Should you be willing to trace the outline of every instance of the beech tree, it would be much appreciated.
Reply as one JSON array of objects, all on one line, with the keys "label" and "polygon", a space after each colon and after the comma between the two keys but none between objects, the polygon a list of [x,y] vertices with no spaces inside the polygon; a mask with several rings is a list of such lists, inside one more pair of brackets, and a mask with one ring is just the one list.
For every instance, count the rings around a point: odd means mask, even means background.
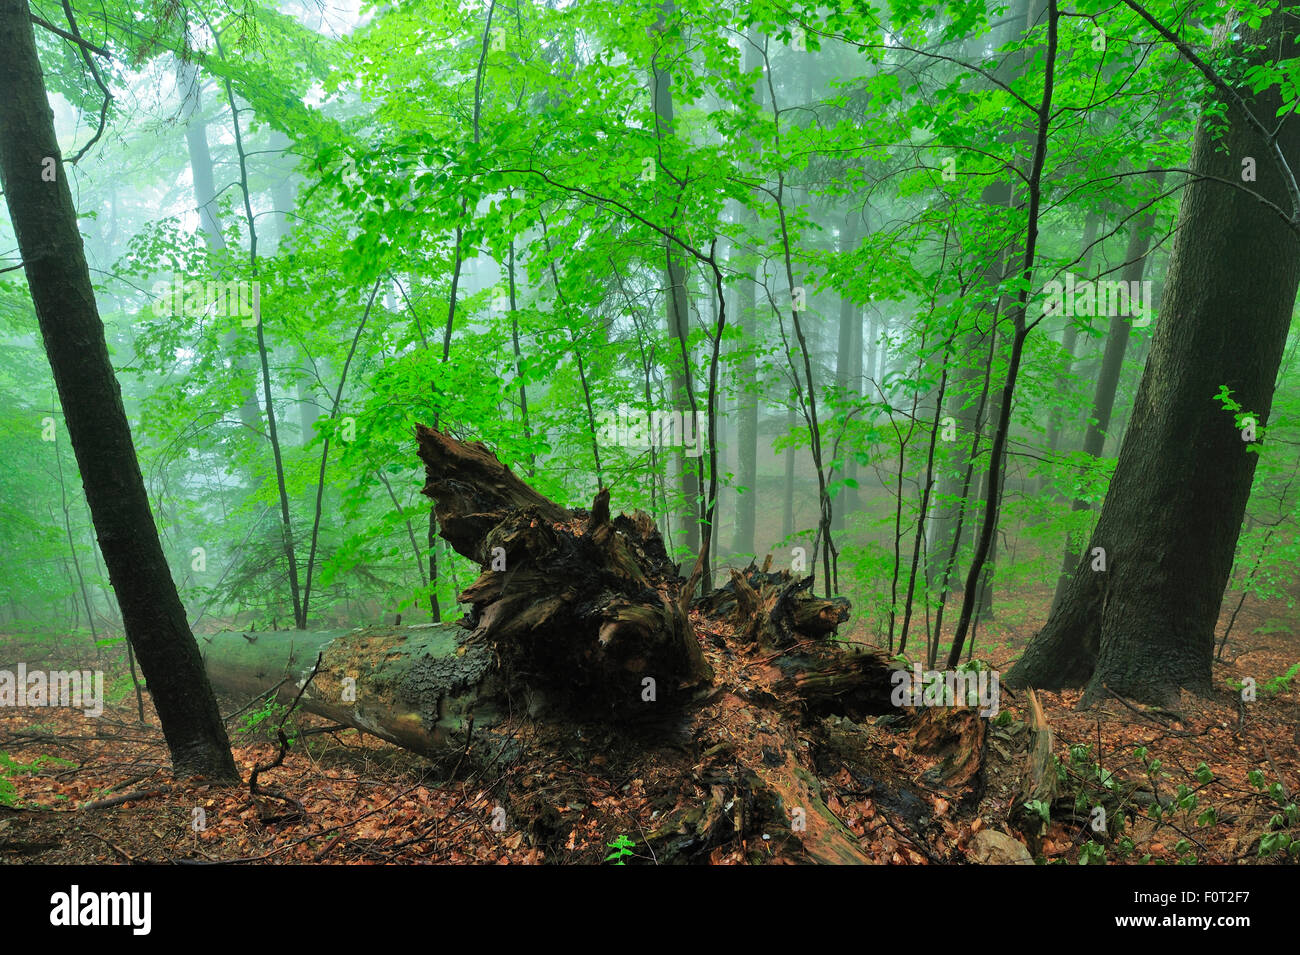
[{"label": "beech tree", "polygon": [[1293,171],[1300,160],[1300,124],[1286,109],[1277,76],[1296,51],[1295,2],[1285,3],[1256,28],[1243,25],[1233,53],[1246,59],[1253,77],[1273,80],[1257,93],[1245,81],[1231,85],[1136,3],[1127,3],[1210,78],[1215,100],[1196,130],[1161,315],[1110,486],[1097,525],[1056,608],[1005,681],[1008,685],[1053,688],[1086,685],[1085,704],[1110,691],[1142,701],[1168,706],[1176,704],[1180,687],[1199,692],[1210,690],[1215,628],[1249,494],[1300,280],[1299,204]]}]

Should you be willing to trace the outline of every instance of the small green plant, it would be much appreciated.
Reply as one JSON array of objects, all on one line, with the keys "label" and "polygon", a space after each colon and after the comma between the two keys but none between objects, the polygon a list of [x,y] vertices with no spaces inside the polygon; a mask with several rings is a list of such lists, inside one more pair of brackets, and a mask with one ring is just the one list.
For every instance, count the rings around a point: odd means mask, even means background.
[{"label": "small green plant", "polygon": [[[250,738],[271,731],[283,721],[288,711],[288,707],[278,702],[274,697],[269,697],[262,706],[244,715],[241,721],[239,731],[243,737]],[[294,734],[287,733],[291,740]]]},{"label": "small green plant", "polygon": [[1262,691],[1271,696],[1291,690],[1291,682],[1300,671],[1300,661],[1290,667],[1284,674],[1271,678],[1263,684]]},{"label": "small green plant", "polygon": [[[1260,684],[1258,688],[1265,696],[1272,697],[1291,689],[1291,682],[1300,672],[1300,661],[1288,668],[1285,673],[1271,678]],[[1227,684],[1235,693],[1240,693],[1246,684],[1242,681],[1228,679]]]},{"label": "small green plant", "polygon": [[1037,815],[1041,819],[1045,828],[1050,822],[1050,812],[1051,808],[1050,803],[1044,800],[1031,800],[1024,803],[1024,808],[1031,814]]},{"label": "small green plant", "polygon": [[[1180,832],[1196,827],[1209,828],[1220,823],[1220,812],[1213,806],[1201,807],[1199,790],[1215,781],[1215,774],[1203,760],[1197,767],[1194,776],[1197,786],[1193,788],[1185,784],[1179,784],[1172,799],[1163,803],[1157,798],[1147,810],[1147,816],[1160,827],[1167,824],[1181,826]],[[1161,771],[1162,761],[1149,757],[1147,747],[1137,747],[1134,752],[1135,757],[1144,764],[1152,792],[1159,793],[1159,781],[1169,776]],[[1200,859],[1193,850],[1196,843],[1187,838],[1180,838],[1173,847],[1179,865],[1197,865]],[[1142,857],[1143,864],[1150,860],[1150,854]]]},{"label": "small green plant", "polygon": [[1246,442],[1245,451],[1259,455],[1267,429],[1259,419],[1258,415],[1248,410],[1232,396],[1232,390],[1225,385],[1220,385],[1218,393],[1212,396],[1212,400],[1220,403],[1224,411],[1233,414],[1235,428],[1243,433],[1243,438]]},{"label": "small green plant", "polygon": [[1253,769],[1248,775],[1249,782],[1263,795],[1267,796],[1280,810],[1271,816],[1268,829],[1261,836],[1258,854],[1262,859],[1285,853],[1293,857],[1300,857],[1300,839],[1295,838],[1290,832],[1300,825],[1300,809],[1293,798],[1289,797],[1281,782],[1268,783],[1262,772]]},{"label": "small green plant", "polygon": [[1106,858],[1106,851],[1104,846],[1097,842],[1089,840],[1080,846],[1078,861],[1079,865],[1098,865],[1105,864]]},{"label": "small green plant", "polygon": [[133,695],[134,691],[134,684],[129,673],[119,675],[106,686],[104,695],[106,702],[113,704],[119,703]]},{"label": "small green plant", "polygon": [[1113,772],[1093,760],[1092,746],[1088,744],[1072,744],[1069,749],[1068,765],[1057,760],[1058,781],[1064,786],[1070,785],[1072,776],[1075,787],[1074,808],[1077,815],[1088,820],[1089,840],[1080,844],[1078,860],[1079,865],[1098,865],[1107,863],[1108,844],[1117,839],[1117,851],[1121,859],[1132,853],[1132,842],[1123,835],[1127,822],[1121,788]]},{"label": "small green plant", "polygon": [[17,803],[16,789],[12,780],[17,775],[34,772],[47,765],[70,767],[76,764],[57,757],[38,755],[29,762],[25,763],[15,760],[4,751],[0,751],[0,805],[11,806]]},{"label": "small green plant", "polygon": [[0,751],[0,805],[13,806],[16,800],[16,790],[10,778],[12,771],[16,764],[4,751]]},{"label": "small green plant", "polygon": [[612,843],[607,844],[607,847],[615,850],[605,857],[606,862],[612,861],[616,865],[626,865],[624,859],[633,855],[632,847],[636,844],[624,834],[620,834]]}]

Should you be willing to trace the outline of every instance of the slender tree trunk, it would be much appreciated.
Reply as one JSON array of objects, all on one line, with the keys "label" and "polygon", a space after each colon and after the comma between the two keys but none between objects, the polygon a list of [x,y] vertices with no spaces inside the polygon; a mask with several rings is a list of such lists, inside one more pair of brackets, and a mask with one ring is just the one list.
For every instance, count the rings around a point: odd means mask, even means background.
[{"label": "slender tree trunk", "polygon": [[[692,364],[687,343],[690,327],[686,272],[681,252],[670,239],[665,239],[665,259],[664,278],[666,325],[678,354],[669,360],[671,386],[670,411],[694,415],[696,409],[692,383]],[[682,542],[693,554],[700,548],[700,515],[702,474],[693,470],[684,446],[675,457],[683,502],[681,514]],[[670,71],[659,66],[657,57],[652,78],[653,109],[656,117],[656,136],[661,144],[673,138],[675,120]],[[660,19],[653,32],[657,38],[663,36],[664,25],[672,20],[674,5],[670,0],[662,4]],[[668,172],[662,166],[657,170],[656,182]]]},{"label": "slender tree trunk", "polygon": [[230,781],[238,778],[220,715],[163,552],[136,457],[120,391],[112,367],[79,234],[75,210],[52,121],[26,0],[0,0],[0,167],[0,176],[46,349],[93,520],[123,618],[124,628],[147,677],[176,773]]},{"label": "slender tree trunk", "polygon": [[[739,403],[736,426],[737,435],[738,481],[745,491],[739,495],[733,551],[740,554],[757,554],[755,540],[758,494],[758,424],[763,392],[759,381],[755,349],[760,338],[760,330],[757,306],[757,269],[761,267],[757,261],[749,261],[745,267],[746,277],[737,286],[737,303],[735,320],[742,330],[741,346],[744,350],[739,366],[741,387],[745,389]],[[755,30],[750,30],[743,61],[746,72],[753,72],[763,62],[756,48],[761,39]],[[762,105],[765,85],[760,80],[755,81],[753,93],[756,104]],[[741,222],[753,227],[757,226],[757,216],[747,208],[741,215]],[[737,247],[737,259],[742,258]]]},{"label": "slender tree trunk", "polygon": [[[965,524],[970,504],[960,491],[966,467],[979,443],[974,430],[976,425],[972,395],[979,390],[988,371],[969,359],[954,370],[949,396],[948,414],[958,434],[939,458],[935,505],[929,518],[927,579],[931,589],[960,589],[960,582],[941,579],[944,559],[955,543],[961,550],[961,541],[956,539],[956,527]],[[960,352],[967,356],[983,355],[987,350],[989,316],[1001,315],[1001,301],[994,295],[985,307],[986,312],[963,336]],[[1027,17],[1030,0],[1014,0],[993,43],[999,47],[1017,38]],[[1010,205],[1013,194],[1011,182],[1004,176],[990,180],[981,192],[981,204],[989,209],[987,215],[994,216],[998,208]],[[975,287],[986,295],[1002,281],[1008,266],[1008,252],[996,253],[983,269],[981,282]],[[992,76],[1004,83],[1014,79],[1024,56],[1007,55],[996,67]]]},{"label": "slender tree trunk", "polygon": [[900,631],[898,650],[900,654],[905,653],[913,610],[913,602],[918,574],[919,564],[924,544],[925,516],[929,507],[929,501],[934,485],[934,464],[936,443],[940,430],[940,420],[947,383],[948,365],[952,342],[950,335],[940,356],[942,370],[935,398],[936,403],[928,441],[926,463],[922,479],[922,489],[913,543],[907,590],[904,602],[904,616]]},{"label": "slender tree trunk", "polygon": [[[511,315],[511,328],[515,376],[518,381],[520,418],[526,440],[531,444],[532,433],[529,415],[527,389],[523,378],[519,331],[515,251],[515,242],[512,236],[509,245],[507,268],[509,304]],[[528,456],[527,475],[531,480],[535,475],[535,453],[529,449]]]},{"label": "slender tree trunk", "polygon": [[736,537],[731,549],[739,554],[758,554],[754,549],[754,530],[758,520],[758,407],[762,400],[762,390],[758,382],[758,361],[754,349],[758,342],[758,288],[751,272],[736,288],[736,322],[743,329],[740,347],[745,349],[740,361],[740,384],[744,390],[737,400],[736,440],[737,474],[744,491],[736,503]]},{"label": "slender tree trunk", "polygon": [[[852,340],[850,351],[852,356],[849,372],[849,393],[860,408],[863,383],[863,354],[865,323],[864,309],[859,308],[854,321]],[[861,507],[861,498],[858,487],[849,486],[845,491],[843,509],[845,514],[856,513]],[[856,483],[859,478],[859,466],[856,454],[850,454],[845,470],[846,477]],[[862,426],[862,418],[858,417],[858,427]]]},{"label": "slender tree trunk", "polygon": [[[63,522],[75,576],[82,598],[87,616],[91,638],[96,650],[97,660],[100,653],[96,624],[87,586],[81,569],[71,523],[70,506],[67,496],[62,464],[62,453],[57,444],[54,448],[58,474]],[[77,627],[74,621],[73,628]],[[74,609],[76,604],[74,599]]]},{"label": "slender tree trunk", "polygon": [[[782,511],[782,537],[787,538],[794,534],[795,526],[794,503],[795,496],[796,462],[796,449],[788,446],[782,453],[784,468]],[[786,433],[792,433],[796,426],[796,412],[793,404],[787,409],[786,422]]]},{"label": "slender tree trunk", "polygon": [[[846,402],[853,391],[854,346],[860,335],[861,325],[857,304],[847,296],[841,296],[836,363],[836,384],[841,402]],[[840,251],[843,256],[855,249],[858,241],[860,214],[855,210],[845,217],[840,238]],[[856,492],[846,486],[839,495],[840,505],[833,511],[832,530],[844,530],[846,513],[856,508]],[[850,469],[847,465],[843,470],[843,477],[851,479]],[[856,363],[860,366],[860,346]]]},{"label": "slender tree trunk", "polygon": [[[324,439],[318,473],[313,520],[311,531],[303,594],[302,618],[305,624],[309,614],[312,580],[322,517],[331,435],[327,434]],[[336,419],[351,363],[372,310],[382,279],[376,279],[361,319],[352,340],[351,347],[343,365],[338,386],[330,409],[330,421]]]},{"label": "slender tree trunk", "polygon": [[948,659],[948,669],[954,669],[958,665],[978,598],[978,585],[993,539],[1000,503],[1003,467],[1017,380],[1026,337],[1033,326],[1026,321],[1030,283],[1033,277],[1036,259],[1043,172],[1048,145],[1058,45],[1059,8],[1056,0],[1048,0],[1044,82],[1041,102],[1037,111],[1037,132],[1027,184],[1028,195],[1024,253],[1020,270],[1020,286],[1012,312],[1013,331],[1006,375],[998,406],[999,412],[991,446],[987,494],[983,503],[982,521],[966,583],[963,600]]},{"label": "slender tree trunk", "polygon": [[[263,395],[269,439],[272,451],[281,513],[281,533],[296,629],[304,629],[305,625],[286,479],[274,405],[268,351],[261,312],[255,316],[256,340],[262,373]],[[249,182],[247,155],[243,145],[243,136],[233,86],[227,78],[224,83],[231,115],[234,140],[239,163],[240,182],[249,237],[250,280],[256,282],[258,273],[258,238]],[[219,37],[215,40],[219,56],[224,56]]]},{"label": "slender tree trunk", "polygon": [[[213,165],[207,137],[207,125],[201,114],[201,83],[198,70],[194,64],[182,62],[176,72],[183,104],[181,115],[186,125],[186,140],[196,207],[199,215],[200,229],[209,252],[219,256],[225,252],[226,245],[216,207],[216,191]],[[261,434],[261,414],[253,384],[254,368],[245,354],[237,354],[237,332],[231,331],[222,338],[228,352],[236,355],[232,364],[242,384],[239,417],[244,427],[254,434]]]}]

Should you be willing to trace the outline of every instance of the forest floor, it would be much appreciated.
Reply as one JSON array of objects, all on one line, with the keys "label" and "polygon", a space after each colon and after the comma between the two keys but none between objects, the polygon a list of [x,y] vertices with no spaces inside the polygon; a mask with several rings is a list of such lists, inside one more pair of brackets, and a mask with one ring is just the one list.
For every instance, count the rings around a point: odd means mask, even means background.
[{"label": "forest floor", "polygon": [[[0,669],[99,667],[105,671],[105,711],[94,719],[73,708],[0,707],[0,863],[41,863],[600,863],[621,851],[628,862],[655,863],[647,836],[673,809],[704,797],[696,784],[700,757],[682,738],[636,738],[599,726],[522,721],[513,730],[522,746],[512,760],[437,779],[425,760],[371,737],[296,713],[289,724],[304,734],[279,767],[261,773],[261,792],[194,781],[179,785],[168,776],[166,751],[146,693],[141,723],[124,662],[111,663],[65,637],[0,634]],[[1074,709],[1079,693],[1039,694],[1063,777],[1048,823],[1026,828],[1020,795],[1028,742],[1026,695],[1002,689],[1001,715],[990,723],[977,784],[949,794],[927,782],[937,758],[918,751],[916,727],[893,716],[863,723],[871,749],[916,791],[927,792],[930,805],[903,812],[896,798],[831,765],[818,767],[822,798],[874,861],[899,865],[972,862],[981,828],[1009,833],[1029,849],[988,861],[1096,862],[1103,845],[1105,862],[1234,864],[1263,861],[1259,848],[1277,843],[1280,830],[1300,838],[1294,818],[1278,820],[1300,787],[1300,676],[1284,679],[1300,655],[1293,627],[1278,625],[1276,607],[1247,603],[1237,618],[1210,699],[1184,695],[1181,714],[1151,712],[1115,698],[1086,712]],[[222,700],[241,773],[273,760],[280,747],[269,740],[267,711]],[[1033,631],[992,622],[983,635],[980,654],[997,670],[1007,667]],[[755,859],[755,846],[723,844],[709,858],[723,863]],[[1109,806],[1108,837],[1091,840],[1091,806]],[[764,730],[738,721],[722,729],[741,746]],[[1251,676],[1258,686],[1257,701],[1245,705],[1233,687]],[[737,666],[719,657],[704,641],[715,667]],[[709,718],[728,721],[725,705]]]}]

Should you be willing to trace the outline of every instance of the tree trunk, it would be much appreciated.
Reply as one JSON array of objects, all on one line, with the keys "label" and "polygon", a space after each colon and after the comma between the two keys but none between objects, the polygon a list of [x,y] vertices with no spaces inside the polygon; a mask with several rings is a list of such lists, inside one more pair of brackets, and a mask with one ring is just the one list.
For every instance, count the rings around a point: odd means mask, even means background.
[{"label": "tree trunk", "polygon": [[[796,447],[788,446],[782,452],[784,471],[782,519],[782,537],[788,538],[795,533],[795,513],[794,509],[796,470]],[[795,396],[791,395],[791,405],[787,408],[786,421],[786,434],[791,434],[796,426]]]},{"label": "tree trunk", "polygon": [[[841,298],[839,319],[836,366],[836,383],[840,402],[847,402],[849,394],[856,394],[853,378],[855,364],[854,353],[856,342],[858,357],[856,363],[860,368],[861,359],[860,338],[861,323],[857,304],[847,295]],[[847,215],[843,224],[840,240],[840,255],[848,254],[857,247],[860,214],[855,211]],[[844,530],[847,513],[857,508],[856,491],[846,486],[840,494],[840,505],[832,513],[832,530]],[[852,466],[847,463],[843,469],[843,477],[855,479]]]},{"label": "tree trunk", "polygon": [[668,699],[711,678],[686,614],[681,582],[650,516],[640,513],[611,518],[607,488],[598,494],[590,512],[570,511],[546,499],[516,477],[480,443],[463,444],[421,425],[416,432],[428,478],[423,492],[433,498],[440,534],[458,553],[481,564],[482,575],[460,595],[461,602],[473,605],[465,621],[479,639],[495,642],[505,664],[544,678],[547,694],[623,716],[643,710],[642,695],[649,685],[657,699]]},{"label": "tree trunk", "polygon": [[[522,760],[530,747],[577,746],[594,756],[645,751],[647,729],[660,744],[644,757],[660,763],[682,749],[681,775],[667,775],[655,797],[669,806],[646,837],[659,862],[701,862],[730,852],[755,861],[855,863],[891,860],[892,847],[880,858],[832,810],[836,778],[857,793],[865,786],[915,845],[930,828],[930,795],[911,786],[856,722],[886,712],[914,719],[893,705],[891,666],[877,654],[848,652],[829,639],[849,614],[847,600],[811,597],[809,580],[752,566],[685,612],[680,580],[646,514],[610,516],[608,491],[600,492],[591,511],[566,509],[534,492],[479,443],[462,443],[431,429],[417,427],[419,446],[444,537],[457,551],[483,565],[483,574],[460,597],[473,608],[461,623],[314,633],[227,633],[204,639],[205,661],[215,684],[242,699],[270,692],[290,703],[309,676],[299,706],[440,761],[477,768],[495,763],[506,745]],[[529,790],[506,787],[499,797],[542,841],[555,838],[554,811]],[[936,782],[957,803],[950,786],[970,784],[979,768],[980,742],[976,738],[959,784]],[[653,700],[645,694],[647,676],[658,684]]]},{"label": "tree trunk", "polygon": [[[735,322],[743,334],[739,345],[744,351],[739,365],[740,380],[745,391],[738,401],[736,429],[739,485],[746,489],[737,500],[736,529],[732,549],[735,554],[756,555],[755,541],[758,487],[758,425],[763,389],[758,377],[756,349],[761,336],[757,302],[758,278],[763,266],[758,256],[744,254],[739,243],[735,249],[738,270],[743,270],[746,276],[737,284]],[[746,73],[752,73],[762,65],[761,49],[764,38],[752,27],[748,32],[742,64]],[[757,234],[758,218],[751,205],[741,207],[739,222]],[[754,102],[761,107],[765,96],[765,86],[761,73],[753,86]]]},{"label": "tree trunk", "polygon": [[[927,581],[931,589],[961,588],[961,580],[942,579],[946,560],[954,545],[962,547],[956,539],[959,526],[965,526],[971,507],[963,491],[967,467],[975,458],[980,439],[974,394],[987,388],[986,377],[991,374],[991,362],[982,368],[977,360],[968,360],[954,370],[947,414],[954,419],[958,434],[939,468],[938,486],[932,515],[922,515],[930,524],[927,541]],[[1002,297],[994,292],[1006,277],[1013,252],[1009,246],[988,261],[975,288],[987,296],[983,309],[987,314],[980,316],[963,336],[962,354],[979,357],[990,352],[989,336],[997,339],[996,331],[1002,317]],[[1001,24],[998,46],[1013,42],[1026,30],[1035,27],[1040,0],[1014,0]],[[1016,192],[1012,180],[1004,176],[991,179],[981,191],[981,203],[992,224],[997,224],[998,209],[1012,206]],[[992,72],[992,79],[1009,84],[1028,64],[1028,51],[1006,54]],[[1026,138],[1022,130],[1009,137],[1012,141]],[[997,420],[997,414],[992,414],[986,420]]]},{"label": "tree trunk", "polygon": [[[1058,395],[1065,395],[1069,388],[1069,377],[1075,363],[1078,333],[1078,327],[1072,319],[1066,317],[1062,337],[1061,347],[1065,357],[1065,361],[1055,380],[1055,388]],[[1080,271],[1084,278],[1091,280],[1091,264],[1096,245],[1095,241],[1102,219],[1101,213],[1089,212],[1086,216],[1081,244]],[[1060,445],[1062,432],[1065,425],[1063,413],[1059,407],[1053,407],[1049,412],[1047,435],[1047,459],[1053,462]],[[1038,483],[1038,493],[1042,494],[1048,486],[1050,474],[1045,471]]]},{"label": "tree trunk", "polygon": [[[1215,139],[1202,120],[1194,138],[1190,168],[1201,175],[1186,186],[1162,310],[1114,474],[1096,529],[1060,603],[1006,680],[1009,685],[1054,688],[1086,684],[1085,704],[1109,690],[1164,706],[1177,705],[1179,689],[1209,691],[1216,622],[1257,460],[1234,418],[1214,398],[1222,385],[1259,424],[1266,422],[1300,277],[1300,241],[1280,217],[1248,192],[1250,188],[1288,211],[1293,207],[1270,146],[1233,105],[1226,108],[1227,131]],[[1242,51],[1289,49],[1294,36],[1289,4],[1265,20],[1262,30],[1242,29]],[[1283,102],[1276,86],[1257,94],[1241,91],[1251,111],[1268,126]],[[1278,145],[1292,170],[1300,158],[1300,122],[1288,115],[1281,124]],[[1213,179],[1241,184],[1243,156],[1258,159],[1258,180],[1243,190]],[[1249,52],[1248,61],[1258,63],[1267,53]]]},{"label": "tree trunk", "polygon": [[746,390],[738,396],[736,431],[737,435],[738,481],[744,491],[738,496],[735,536],[731,550],[740,555],[755,555],[755,537],[757,510],[758,480],[757,460],[759,407],[762,393],[758,377],[755,347],[758,340],[758,318],[756,308],[756,284],[750,274],[738,284],[736,318],[743,332],[740,348],[744,349],[739,364],[740,380]]},{"label": "tree trunk", "polygon": [[176,773],[231,780],[238,777],[218,710],[163,552],[136,457],[120,391],[112,367],[77,226],[77,217],[63,167],[25,0],[0,0],[0,133],[0,175],[38,319],[95,527],[123,618],[124,628],[147,678]]},{"label": "tree trunk", "polygon": [[[665,239],[665,267],[663,271],[666,325],[676,353],[669,358],[670,380],[669,412],[680,412],[683,417],[696,411],[692,382],[693,370],[687,343],[690,331],[689,300],[686,284],[686,271],[681,252],[672,240]],[[682,543],[693,555],[700,550],[700,509],[702,505],[702,471],[692,471],[691,460],[684,445],[675,456],[682,502]],[[656,65],[653,70],[653,108],[656,118],[656,136],[662,142],[671,139],[674,133],[674,108],[670,72]],[[661,18],[653,31],[657,39],[663,37],[663,27],[672,20],[674,12],[671,0],[662,4]],[[664,172],[660,168],[656,175],[657,182]]]},{"label": "tree trunk", "polygon": [[[181,116],[186,126],[185,133],[195,202],[199,217],[201,232],[210,255],[222,255],[227,248],[217,213],[215,179],[211,154],[207,138],[207,124],[201,116],[201,83],[197,66],[191,63],[181,63],[177,70],[177,79],[183,101]],[[223,335],[223,347],[234,356],[232,366],[242,385],[239,412],[240,422],[253,434],[261,434],[261,414],[252,380],[255,372],[248,355],[238,353],[237,332],[232,330]]]}]

